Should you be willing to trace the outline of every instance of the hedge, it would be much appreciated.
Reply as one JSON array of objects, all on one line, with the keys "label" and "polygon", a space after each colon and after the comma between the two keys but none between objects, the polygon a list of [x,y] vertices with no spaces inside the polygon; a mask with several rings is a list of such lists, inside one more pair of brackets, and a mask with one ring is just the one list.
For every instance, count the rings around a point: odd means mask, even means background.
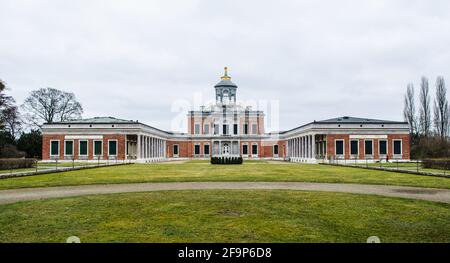
[{"label": "hedge", "polygon": [[422,164],[423,168],[427,168],[440,169],[449,170],[450,168],[450,159],[426,159],[422,161]]},{"label": "hedge", "polygon": [[0,170],[14,169],[25,168],[32,168],[36,161],[36,159],[30,158],[9,158],[7,159],[0,159]]},{"label": "hedge", "polygon": [[211,157],[210,162],[212,164],[241,164],[243,163],[243,159],[240,155],[239,157]]}]

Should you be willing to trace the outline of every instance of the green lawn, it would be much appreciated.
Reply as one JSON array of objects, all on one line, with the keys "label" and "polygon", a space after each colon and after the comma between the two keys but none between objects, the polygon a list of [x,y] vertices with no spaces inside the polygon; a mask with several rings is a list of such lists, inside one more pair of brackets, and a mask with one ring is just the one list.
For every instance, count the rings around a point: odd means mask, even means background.
[{"label": "green lawn", "polygon": [[354,183],[400,185],[445,188],[450,188],[450,178],[444,178],[362,169],[322,165],[300,164],[278,162],[280,163],[258,161],[253,162],[249,161],[241,165],[211,165],[205,161],[191,161],[184,163],[173,163],[139,164],[81,170],[34,176],[4,179],[0,179],[0,189],[34,187],[115,183],[164,182],[200,181],[291,181],[342,183]]},{"label": "green lawn", "polygon": [[366,242],[367,237],[376,235],[381,238],[382,242],[450,242],[450,205],[430,202],[374,196],[344,194],[274,190],[270,191],[262,190],[235,191],[231,190],[210,190],[206,191],[171,191],[125,194],[102,195],[24,202],[0,206],[0,242],[64,242],[68,236],[78,236],[82,242]]},{"label": "green lawn", "polygon": [[398,164],[394,162],[392,163],[367,163],[369,164],[362,163],[354,164],[356,163],[347,162],[346,164],[352,165],[352,166],[356,165],[357,166],[366,167],[366,165],[370,167],[378,167],[394,169],[405,170],[424,172],[430,172],[446,174],[450,174],[450,170],[439,169],[429,168],[423,168],[420,162],[419,164],[418,164],[414,162],[399,162]]}]

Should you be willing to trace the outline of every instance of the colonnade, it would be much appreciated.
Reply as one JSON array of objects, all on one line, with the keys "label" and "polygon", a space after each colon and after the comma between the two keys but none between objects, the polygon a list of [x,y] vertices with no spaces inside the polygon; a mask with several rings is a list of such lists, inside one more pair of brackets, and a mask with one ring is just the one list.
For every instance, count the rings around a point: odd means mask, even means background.
[{"label": "colonnade", "polygon": [[307,161],[307,159],[315,159],[316,154],[316,150],[315,135],[304,135],[294,138],[288,139],[287,144],[287,148],[288,156],[291,160],[292,161]]},{"label": "colonnade", "polygon": [[154,137],[143,135],[138,135],[137,138],[137,159],[148,159],[146,160],[165,158],[166,156],[166,142],[165,140]]}]

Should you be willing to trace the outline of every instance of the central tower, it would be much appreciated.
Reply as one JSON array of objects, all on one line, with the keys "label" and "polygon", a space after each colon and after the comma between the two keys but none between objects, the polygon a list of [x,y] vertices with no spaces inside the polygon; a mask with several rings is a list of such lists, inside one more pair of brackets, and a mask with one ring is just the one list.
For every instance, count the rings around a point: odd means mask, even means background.
[{"label": "central tower", "polygon": [[216,97],[216,103],[219,104],[235,104],[236,102],[236,93],[237,85],[232,82],[230,76],[228,76],[228,69],[226,66],[224,69],[224,74],[221,78],[221,81],[217,84],[215,85]]}]

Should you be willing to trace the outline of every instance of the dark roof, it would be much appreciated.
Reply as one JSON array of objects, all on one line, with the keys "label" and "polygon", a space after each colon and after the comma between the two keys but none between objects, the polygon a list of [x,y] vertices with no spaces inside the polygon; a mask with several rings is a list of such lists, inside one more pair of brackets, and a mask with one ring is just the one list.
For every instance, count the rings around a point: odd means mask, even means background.
[{"label": "dark roof", "polygon": [[344,116],[342,117],[334,118],[325,120],[317,121],[314,122],[317,123],[333,123],[331,124],[338,123],[348,123],[352,124],[356,123],[360,124],[369,124],[388,123],[396,123],[400,124],[405,122],[392,121],[384,120],[373,119],[363,118],[356,117]]},{"label": "dark roof", "polygon": [[112,117],[95,117],[93,118],[81,119],[65,121],[61,122],[54,122],[54,124],[82,124],[86,123],[101,124],[112,124],[131,123],[138,123],[138,121],[129,120],[119,119]]},{"label": "dark roof", "polygon": [[318,121],[314,121],[294,128],[286,131],[280,132],[282,134],[307,126],[311,124],[407,124],[407,122],[393,121],[383,120],[373,119],[354,117],[347,116],[343,116],[343,117],[334,118],[325,120]]},{"label": "dark roof", "polygon": [[[50,124],[102,124],[140,124],[168,134],[172,134],[174,133],[168,131],[162,130],[146,124],[140,123],[139,121],[129,120],[120,119],[112,117],[95,117],[91,118],[74,120],[59,122],[54,122]],[[45,123],[48,124],[50,123]]]},{"label": "dark roof", "polygon": [[221,80],[220,82],[215,85],[215,87],[236,87],[237,89],[237,85],[232,82],[233,81],[229,80],[224,79],[226,80]]}]

